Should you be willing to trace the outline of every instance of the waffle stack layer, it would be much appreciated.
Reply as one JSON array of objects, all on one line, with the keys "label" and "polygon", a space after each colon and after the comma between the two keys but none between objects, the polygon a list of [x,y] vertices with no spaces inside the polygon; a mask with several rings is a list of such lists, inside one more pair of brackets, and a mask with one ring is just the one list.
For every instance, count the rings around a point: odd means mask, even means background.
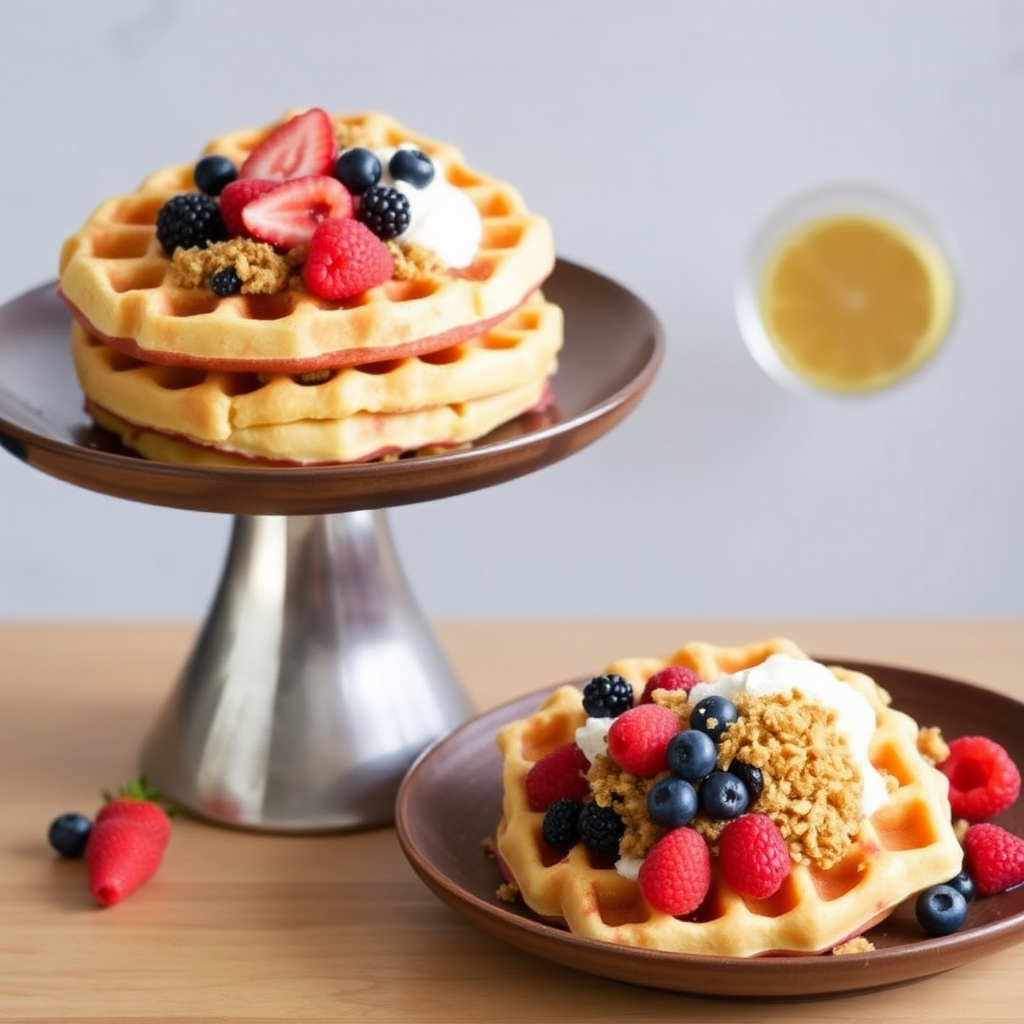
[{"label": "waffle stack layer", "polygon": [[[316,297],[295,273],[287,287],[268,293],[244,290],[228,295],[183,283],[157,233],[158,214],[170,199],[195,190],[194,163],[166,168],[149,176],[134,193],[105,200],[65,243],[60,258],[59,291],[73,313],[72,354],[90,413],[131,447],[151,457],[201,463],[265,460],[280,464],[342,463],[463,445],[551,399],[550,383],[563,337],[561,311],[543,298],[540,287],[554,268],[554,248],[548,221],[530,212],[515,187],[469,168],[458,149],[411,131],[386,114],[330,115],[339,150],[357,145],[379,151],[414,145],[431,159],[439,177],[470,200],[480,218],[480,244],[470,264],[452,269],[435,261],[339,301]],[[201,155],[219,154],[239,166],[294,114],[273,125],[225,134],[210,141]]]},{"label": "waffle stack layer", "polygon": [[[541,836],[544,813],[530,810],[524,780],[532,765],[550,751],[573,740],[586,719],[578,689],[565,685],[552,693],[534,715],[504,727],[497,738],[503,761],[503,810],[496,837],[499,862],[529,908],[543,919],[563,923],[575,934],[618,944],[681,953],[745,957],[773,954],[810,954],[826,951],[875,925],[911,894],[952,877],[961,869],[962,851],[951,824],[946,778],[918,752],[918,723],[890,706],[888,695],[866,675],[834,667],[832,673],[867,699],[877,718],[868,756],[890,782],[889,799],[863,820],[842,860],[826,869],[807,861],[795,863],[778,893],[764,900],[744,898],[729,887],[715,868],[708,896],[696,914],[683,918],[656,911],[643,899],[638,884],[609,867],[597,865],[581,843],[564,854],[551,850]],[[639,696],[648,677],[672,663],[692,668],[706,681],[756,665],[776,651],[806,657],[788,640],[727,649],[697,642],[684,647],[672,657],[618,661],[607,669],[626,678]]]}]

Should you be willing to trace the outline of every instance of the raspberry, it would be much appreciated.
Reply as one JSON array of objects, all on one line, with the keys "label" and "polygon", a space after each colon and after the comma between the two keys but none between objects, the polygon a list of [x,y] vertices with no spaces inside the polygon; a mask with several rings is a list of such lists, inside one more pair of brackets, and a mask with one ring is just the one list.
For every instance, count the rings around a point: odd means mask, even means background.
[{"label": "raspberry", "polygon": [[625,771],[644,778],[650,778],[667,769],[666,748],[668,743],[680,730],[680,722],[676,714],[667,708],[655,704],[637,705],[614,719],[608,733],[608,755]]},{"label": "raspberry", "polygon": [[1024,882],[1024,840],[999,826],[989,823],[971,824],[964,837],[963,842],[966,866],[975,883],[976,890],[979,896],[993,895]]},{"label": "raspberry", "polygon": [[584,688],[582,702],[585,711],[589,717],[616,717],[633,706],[633,690],[628,681],[618,674],[610,673],[592,678]]},{"label": "raspberry", "polygon": [[709,891],[711,880],[711,866],[709,849],[702,836],[692,828],[681,827],[667,833],[651,849],[641,865],[638,877],[640,891],[646,901],[655,909],[674,916],[683,916],[691,913],[699,907]]},{"label": "raspberry", "polygon": [[302,273],[304,283],[312,294],[322,299],[339,300],[351,298],[390,279],[394,272],[394,263],[390,253],[382,242],[364,225],[352,219],[335,219],[321,222],[313,234]]},{"label": "raspberry", "polygon": [[770,818],[762,814],[746,814],[730,822],[721,833],[719,841],[719,863],[724,879],[730,887],[742,896],[758,899],[768,898],[778,891],[791,868],[791,860],[787,846],[778,828]]},{"label": "raspberry", "polygon": [[545,811],[555,800],[563,798],[581,802],[590,790],[585,774],[589,766],[589,761],[578,745],[571,741],[555,749],[536,762],[527,773],[525,784],[529,807],[535,811]]},{"label": "raspberry", "polygon": [[672,691],[680,690],[688,693],[701,681],[699,676],[692,670],[686,667],[678,665],[670,665],[649,678],[646,683],[641,697],[640,704],[652,703],[654,689],[662,689]]},{"label": "raspberry", "polygon": [[1005,748],[993,740],[982,736],[964,736],[949,742],[949,757],[938,766],[950,782],[949,799],[953,815],[971,822],[978,822],[994,817],[1012,805],[1019,795],[1021,784],[1020,773]]}]

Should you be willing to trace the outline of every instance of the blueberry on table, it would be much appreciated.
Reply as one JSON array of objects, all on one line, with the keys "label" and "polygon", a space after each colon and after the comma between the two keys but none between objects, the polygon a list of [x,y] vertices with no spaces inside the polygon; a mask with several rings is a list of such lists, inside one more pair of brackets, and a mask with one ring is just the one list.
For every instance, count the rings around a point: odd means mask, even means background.
[{"label": "blueberry on table", "polygon": [[51,822],[48,832],[48,840],[51,847],[61,856],[67,858],[78,858],[83,855],[92,827],[91,819],[80,813],[71,812],[60,815]]},{"label": "blueberry on table", "polygon": [[973,879],[966,870],[963,870],[946,883],[946,884],[960,892],[968,903],[972,901],[976,894],[976,887]]}]

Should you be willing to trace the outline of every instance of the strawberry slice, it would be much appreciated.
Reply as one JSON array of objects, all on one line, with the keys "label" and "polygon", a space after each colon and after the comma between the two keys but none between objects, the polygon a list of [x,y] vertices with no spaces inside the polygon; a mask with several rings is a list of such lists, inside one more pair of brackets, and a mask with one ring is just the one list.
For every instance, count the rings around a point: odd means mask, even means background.
[{"label": "strawberry slice", "polygon": [[240,237],[248,234],[241,216],[242,209],[256,198],[280,186],[281,182],[255,178],[253,179],[240,179],[232,182],[223,189],[219,198],[221,217],[229,237]]},{"label": "strawberry slice", "polygon": [[353,205],[350,193],[336,178],[325,176],[300,177],[286,182],[254,199],[242,208],[241,218],[247,232],[256,239],[284,249],[308,243],[317,227],[324,221],[330,219],[346,219],[352,216]]},{"label": "strawberry slice", "polygon": [[329,115],[322,108],[312,108],[287,121],[272,131],[249,155],[240,168],[239,178],[256,178],[283,181],[305,176],[331,174],[337,154],[337,145]]}]

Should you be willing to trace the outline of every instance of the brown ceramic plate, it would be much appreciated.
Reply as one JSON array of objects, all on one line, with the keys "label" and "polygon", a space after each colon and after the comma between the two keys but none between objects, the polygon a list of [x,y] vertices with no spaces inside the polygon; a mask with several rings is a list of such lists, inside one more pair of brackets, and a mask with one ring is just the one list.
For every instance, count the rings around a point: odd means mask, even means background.
[{"label": "brown ceramic plate", "polygon": [[[482,850],[482,839],[493,834],[501,806],[501,765],[494,737],[499,726],[534,712],[545,694],[532,694],[473,719],[424,753],[406,776],[397,799],[398,838],[408,860],[428,888],[471,923],[514,946],[554,962],[611,979],[693,994],[784,998],[846,993],[899,983],[940,973],[1024,940],[1024,887],[971,903],[966,928],[951,936],[928,939],[915,921],[912,905],[904,905],[868,936],[878,948],[865,954],[783,958],[720,958],[632,949],[579,937],[532,917],[524,907],[498,901],[494,892],[501,880],[495,864]],[[940,725],[948,737],[980,732],[1002,743],[1020,766],[1024,764],[1024,704],[966,683],[899,668],[856,663],[842,658],[821,658],[867,672],[892,693],[894,704],[924,724]],[[1024,801],[1020,801],[997,822],[1024,836]]]},{"label": "brown ceramic plate", "polygon": [[504,482],[565,458],[598,439],[633,409],[657,373],[663,354],[662,330],[654,314],[640,299],[610,279],[567,261],[560,261],[543,291],[566,310],[566,338],[554,384],[555,407],[543,414],[528,415],[492,433],[466,450],[387,463],[326,467],[189,467],[141,459],[126,451],[109,433],[95,428],[85,414],[69,351],[69,314],[51,282],[0,307],[0,445],[43,472],[88,489],[143,502],[193,510],[248,514],[321,514],[387,507],[439,498]]}]

